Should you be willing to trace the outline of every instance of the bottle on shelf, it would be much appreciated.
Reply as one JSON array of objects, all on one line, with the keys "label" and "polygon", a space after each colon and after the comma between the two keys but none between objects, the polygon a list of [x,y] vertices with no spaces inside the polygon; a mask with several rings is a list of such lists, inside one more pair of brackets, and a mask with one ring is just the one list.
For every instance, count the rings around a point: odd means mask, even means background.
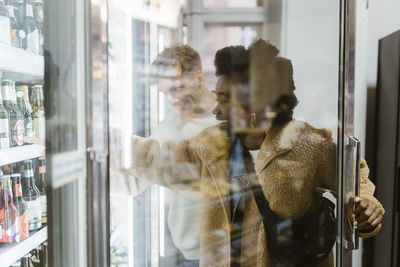
[{"label": "bottle on shelf", "polygon": [[12,143],[14,140],[14,146],[19,146],[23,145],[23,141],[25,132],[24,121],[24,116],[20,109],[18,108],[16,96],[15,82],[13,80],[12,83],[12,90],[11,88],[12,104],[13,108],[15,111],[15,115],[14,121],[11,120],[14,126],[15,127],[11,129],[12,133],[12,139],[13,137]]},{"label": "bottle on shelf", "polygon": [[10,175],[2,175],[0,179],[0,197],[1,195],[0,204],[1,211],[0,215],[1,233],[0,243],[11,243],[14,241],[19,241],[18,220],[18,210],[14,205],[12,199],[13,199],[12,194],[12,190],[11,186]]},{"label": "bottle on shelf", "polygon": [[11,25],[9,16],[8,11],[8,9],[6,8],[4,0],[0,0],[0,43],[6,44],[7,45],[11,45]]},{"label": "bottle on shelf", "polygon": [[10,21],[11,45],[15,47],[20,47],[20,44],[18,36],[19,24],[17,20],[16,11],[17,9],[15,5],[13,0],[6,0],[5,3],[6,8],[7,8]]},{"label": "bottle on shelf", "polygon": [[22,257],[21,262],[21,267],[33,267],[31,259],[31,254],[30,253],[26,254],[26,255]]},{"label": "bottle on shelf", "polygon": [[15,94],[14,85],[13,81],[4,79],[2,82],[2,89],[3,103],[7,110],[9,115],[10,142],[11,147],[19,146],[23,145],[24,129],[24,121],[22,113],[17,109]]},{"label": "bottle on shelf", "polygon": [[45,178],[46,170],[46,161],[44,157],[39,157],[38,159],[39,163],[38,170],[38,187],[40,194],[41,204],[41,208],[42,222],[43,224],[47,223],[47,195],[46,176]]},{"label": "bottle on shelf", "polygon": [[31,0],[27,0],[25,3],[25,10],[23,26],[23,30],[25,31],[26,37],[26,44],[24,44],[24,48],[28,51],[35,54],[39,54],[39,32],[37,24],[34,18],[33,5],[32,1]]},{"label": "bottle on shelf", "polygon": [[17,11],[16,16],[18,24],[21,25],[23,24],[25,15],[25,1],[23,0],[16,0],[16,7]]},{"label": "bottle on shelf", "polygon": [[32,111],[28,110],[26,101],[25,92],[26,91],[28,91],[28,86],[26,85],[20,85],[22,86],[18,86],[16,91],[18,108],[22,112],[24,119],[24,125],[25,131],[24,135],[30,137],[34,137],[35,134],[33,130],[33,124]]},{"label": "bottle on shelf", "polygon": [[21,166],[21,170],[23,174],[22,177],[22,184],[23,196],[28,206],[28,222],[30,231],[36,230],[42,227],[41,214],[41,207],[40,194],[35,184],[34,178],[34,174],[32,166],[32,160],[25,160]]},{"label": "bottle on shelf", "polygon": [[23,198],[22,195],[21,174],[19,173],[15,173],[11,175],[11,176],[13,188],[14,204],[18,210],[19,218],[19,224],[18,222],[19,230],[19,240],[23,240],[30,236],[29,235],[28,213],[28,207],[26,202]]},{"label": "bottle on shelf", "polygon": [[34,17],[37,24],[38,29],[39,41],[39,54],[42,55],[44,54],[43,46],[44,42],[43,27],[44,17],[43,4],[43,0],[35,0],[34,5]]},{"label": "bottle on shelf", "polygon": [[9,126],[9,115],[7,110],[4,106],[3,103],[3,99],[1,93],[0,94],[0,149],[6,149],[10,147],[10,143]]},{"label": "bottle on shelf", "polygon": [[21,263],[19,259],[18,261],[17,261],[10,266],[12,267],[21,267]]},{"label": "bottle on shelf", "polygon": [[33,107],[33,116],[35,133],[35,137],[42,139],[45,139],[45,112],[43,102],[44,101],[43,96],[43,86],[41,85],[36,85],[32,87]]},{"label": "bottle on shelf", "polygon": [[42,243],[40,251],[40,267],[48,267],[48,242],[46,241]]},{"label": "bottle on shelf", "polygon": [[32,119],[32,130],[31,137],[35,137],[35,131],[33,119],[33,112],[31,103],[29,99],[29,87],[27,86],[25,87],[24,88],[24,97],[25,101],[26,109]]}]

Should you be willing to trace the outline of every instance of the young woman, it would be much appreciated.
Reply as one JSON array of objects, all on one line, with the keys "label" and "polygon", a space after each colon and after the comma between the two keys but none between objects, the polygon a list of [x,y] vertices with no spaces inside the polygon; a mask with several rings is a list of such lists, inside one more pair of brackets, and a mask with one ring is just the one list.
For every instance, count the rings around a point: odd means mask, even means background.
[{"label": "young woman", "polygon": [[[200,256],[200,266],[278,266],[282,264],[269,253],[262,217],[250,189],[254,184],[259,184],[272,211],[280,217],[294,220],[300,218],[318,206],[314,193],[316,187],[335,189],[336,171],[336,163],[335,146],[328,131],[315,128],[306,123],[292,119],[293,108],[298,104],[294,92],[292,66],[289,60],[277,56],[279,51],[267,42],[259,40],[247,50],[242,47],[227,47],[216,53],[215,63],[219,80],[215,91],[218,103],[214,111],[217,120],[221,122],[218,126],[208,128],[194,138],[179,143],[169,142],[162,147],[154,140],[132,136],[132,148],[134,155],[130,171],[134,176],[146,178],[173,188],[177,186],[187,186],[202,193]],[[356,198],[359,228],[364,238],[378,233],[384,209],[373,196],[374,186],[368,179],[367,167],[363,161],[361,181],[361,200]],[[334,257],[330,256],[321,262],[320,266],[332,266]]]}]

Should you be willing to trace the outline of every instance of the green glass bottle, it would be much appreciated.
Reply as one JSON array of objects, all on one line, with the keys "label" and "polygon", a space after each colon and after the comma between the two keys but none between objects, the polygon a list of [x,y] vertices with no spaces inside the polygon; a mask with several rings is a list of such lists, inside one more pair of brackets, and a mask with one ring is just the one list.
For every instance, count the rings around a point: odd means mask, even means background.
[{"label": "green glass bottle", "polygon": [[42,85],[34,85],[33,88],[34,101],[33,106],[33,116],[35,133],[35,137],[42,139],[45,139],[45,113],[43,101],[43,89]]},{"label": "green glass bottle", "polygon": [[18,86],[16,90],[17,100],[17,104],[19,109],[22,113],[24,118],[25,136],[34,137],[35,134],[33,130],[33,122],[32,111],[28,109],[28,107],[25,98],[25,91],[27,91],[29,86],[23,85],[22,86]]},{"label": "green glass bottle", "polygon": [[[11,93],[12,99],[12,105],[15,112],[13,117],[11,117],[11,112],[10,115],[10,121],[13,125],[12,129],[10,126],[12,133],[12,138],[11,142],[12,146],[20,146],[23,145],[23,141],[25,133],[24,121],[24,117],[23,114],[18,107],[17,103],[16,94],[15,83],[13,80],[12,85]],[[14,141],[14,145],[13,144]]]},{"label": "green glass bottle", "polygon": [[10,143],[11,147],[19,146],[23,145],[24,129],[24,124],[23,117],[22,113],[18,110],[16,103],[15,93],[14,86],[14,82],[10,80],[2,80],[2,91],[3,103],[8,112],[9,116],[9,121]]},{"label": "green glass bottle", "polygon": [[9,125],[9,115],[6,108],[4,107],[3,103],[2,94],[0,94],[0,149],[6,149],[10,147]]}]

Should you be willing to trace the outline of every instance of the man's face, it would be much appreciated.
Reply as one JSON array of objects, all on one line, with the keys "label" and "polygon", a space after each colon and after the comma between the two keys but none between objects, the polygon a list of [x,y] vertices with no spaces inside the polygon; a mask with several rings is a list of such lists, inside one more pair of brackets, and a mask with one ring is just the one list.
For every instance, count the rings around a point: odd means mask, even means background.
[{"label": "man's face", "polygon": [[185,116],[190,116],[196,113],[196,109],[198,105],[199,99],[201,92],[199,89],[201,85],[201,81],[196,73],[192,73],[190,74],[186,74],[181,77],[177,78],[161,78],[158,82],[158,84],[160,91],[164,92],[167,98],[167,100],[176,110],[180,115]]}]

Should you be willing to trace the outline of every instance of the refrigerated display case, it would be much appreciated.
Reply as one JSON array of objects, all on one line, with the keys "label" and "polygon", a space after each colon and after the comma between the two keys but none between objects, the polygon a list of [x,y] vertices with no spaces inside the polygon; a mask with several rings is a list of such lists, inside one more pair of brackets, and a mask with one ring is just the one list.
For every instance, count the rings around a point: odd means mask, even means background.
[{"label": "refrigerated display case", "polygon": [[[47,211],[46,167],[45,158],[44,120],[42,87],[44,79],[43,32],[43,1],[17,3],[13,1],[0,1],[0,15],[2,23],[0,46],[0,69],[2,105],[6,107],[7,112],[6,116],[2,117],[2,121],[8,120],[8,124],[2,124],[2,146],[0,152],[0,161],[2,180],[1,197],[1,205],[0,220],[1,226],[0,266],[10,266],[20,260],[34,260],[35,264],[39,264],[39,250],[41,255],[41,266],[47,266],[47,242],[48,238]],[[5,206],[13,207],[17,213],[10,213]],[[4,142],[7,138],[11,138],[8,149]],[[14,111],[10,110],[10,101],[14,102]],[[41,113],[33,113],[41,107]],[[8,34],[9,41],[2,38]],[[16,205],[10,204],[12,195],[14,197],[12,203]],[[11,179],[13,186],[11,191]],[[8,201],[8,206],[4,203]]]}]

